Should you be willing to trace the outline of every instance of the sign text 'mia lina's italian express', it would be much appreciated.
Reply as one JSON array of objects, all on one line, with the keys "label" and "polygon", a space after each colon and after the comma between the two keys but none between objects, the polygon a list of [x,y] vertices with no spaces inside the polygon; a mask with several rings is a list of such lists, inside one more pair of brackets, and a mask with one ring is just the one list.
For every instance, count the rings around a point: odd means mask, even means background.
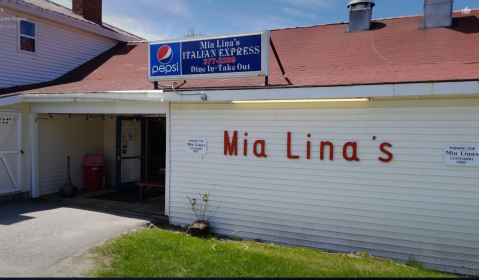
[{"label": "sign text 'mia lina's italian express'", "polygon": [[[234,131],[231,138],[228,131],[224,131],[224,155],[237,156],[238,154],[238,132]],[[349,142],[344,144],[342,148],[343,154],[343,158],[348,161],[360,161],[357,151],[358,147],[356,142]],[[326,156],[330,161],[334,160],[334,143],[327,141],[321,141],[317,144],[320,148],[319,159],[324,160]],[[378,149],[384,155],[377,158],[382,162],[390,162],[393,158],[393,154],[387,149],[394,147],[389,142],[384,142],[379,145]],[[256,157],[267,158],[266,147],[266,140],[255,140],[252,151]],[[293,135],[290,131],[285,136],[287,139],[287,143],[285,151],[288,159],[299,159],[301,155],[294,155],[292,152],[292,139]],[[313,144],[312,141],[306,141],[305,150],[305,155],[307,159],[311,159],[311,148]],[[244,138],[243,141],[243,155],[248,156],[248,139]],[[244,137],[248,137],[248,133],[244,133]],[[376,136],[373,136],[372,140],[376,141]],[[311,138],[312,134],[308,134],[307,137]]]},{"label": "sign text 'mia lina's italian express'", "polygon": [[148,80],[153,81],[183,79],[193,79],[262,76],[267,76],[269,72],[269,30],[255,32],[241,33],[216,36],[189,38],[174,40],[155,41],[149,43],[149,69]]}]

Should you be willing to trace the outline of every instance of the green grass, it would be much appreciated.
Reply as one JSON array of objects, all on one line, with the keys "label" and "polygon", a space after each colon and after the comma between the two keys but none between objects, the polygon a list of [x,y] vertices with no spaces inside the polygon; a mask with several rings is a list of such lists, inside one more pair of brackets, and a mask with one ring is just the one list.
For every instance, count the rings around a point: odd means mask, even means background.
[{"label": "green grass", "polygon": [[141,229],[110,241],[105,246],[93,248],[93,253],[97,254],[97,268],[92,272],[93,276],[104,277],[454,277],[454,275],[425,270],[417,266],[411,267],[396,263],[390,260],[375,258],[366,253],[362,253],[355,257],[351,257],[344,254],[334,254],[313,250],[280,246],[249,241],[220,240],[216,238],[205,239],[192,237],[179,233],[154,229]]}]

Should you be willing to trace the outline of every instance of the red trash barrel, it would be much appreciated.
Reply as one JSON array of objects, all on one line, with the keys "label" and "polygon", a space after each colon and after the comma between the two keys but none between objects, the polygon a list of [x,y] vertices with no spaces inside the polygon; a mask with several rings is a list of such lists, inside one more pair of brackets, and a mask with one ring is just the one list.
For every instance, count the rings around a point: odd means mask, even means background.
[{"label": "red trash barrel", "polygon": [[101,190],[103,187],[104,165],[103,157],[100,155],[86,155],[84,159],[83,170],[84,168],[85,182],[85,188],[90,191]]}]

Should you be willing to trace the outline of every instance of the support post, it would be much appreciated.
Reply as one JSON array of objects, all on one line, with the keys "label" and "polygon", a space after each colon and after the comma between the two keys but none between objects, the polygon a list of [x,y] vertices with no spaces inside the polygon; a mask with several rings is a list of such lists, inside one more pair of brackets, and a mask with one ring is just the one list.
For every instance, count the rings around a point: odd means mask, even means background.
[{"label": "support post", "polygon": [[[171,192],[170,193],[171,175],[170,169],[171,159],[170,153],[171,141],[170,121],[170,115],[169,112],[166,116],[166,152],[165,173],[165,215],[169,217],[170,215],[170,200],[171,200],[170,196]],[[170,217],[169,220],[171,221]]]},{"label": "support post", "polygon": [[274,54],[280,68],[282,72],[282,75],[285,75],[285,71],[281,62],[278,54],[273,43],[272,39],[270,37],[270,44],[272,48]]},{"label": "support post", "polygon": [[[283,76],[284,74],[285,76],[285,71],[278,54],[273,43],[272,39],[270,37],[270,45],[272,49],[275,56],[277,62],[279,66]],[[264,86],[266,87],[269,86],[269,77],[267,76],[265,76],[265,82]]]},{"label": "support post", "polygon": [[37,198],[40,196],[39,175],[39,159],[38,136],[38,124],[36,120],[38,116],[36,113],[30,113],[30,123],[29,121],[30,129],[30,145],[31,143],[30,152],[30,156],[31,186],[31,198]]}]

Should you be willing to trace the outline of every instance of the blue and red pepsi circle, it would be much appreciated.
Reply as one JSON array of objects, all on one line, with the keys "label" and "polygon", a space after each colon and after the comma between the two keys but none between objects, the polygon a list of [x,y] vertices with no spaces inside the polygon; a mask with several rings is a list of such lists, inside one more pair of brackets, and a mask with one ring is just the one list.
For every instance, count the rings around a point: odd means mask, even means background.
[{"label": "blue and red pepsi circle", "polygon": [[158,61],[162,64],[166,64],[170,63],[173,57],[173,52],[172,48],[167,45],[163,45],[158,51],[157,55]]}]

